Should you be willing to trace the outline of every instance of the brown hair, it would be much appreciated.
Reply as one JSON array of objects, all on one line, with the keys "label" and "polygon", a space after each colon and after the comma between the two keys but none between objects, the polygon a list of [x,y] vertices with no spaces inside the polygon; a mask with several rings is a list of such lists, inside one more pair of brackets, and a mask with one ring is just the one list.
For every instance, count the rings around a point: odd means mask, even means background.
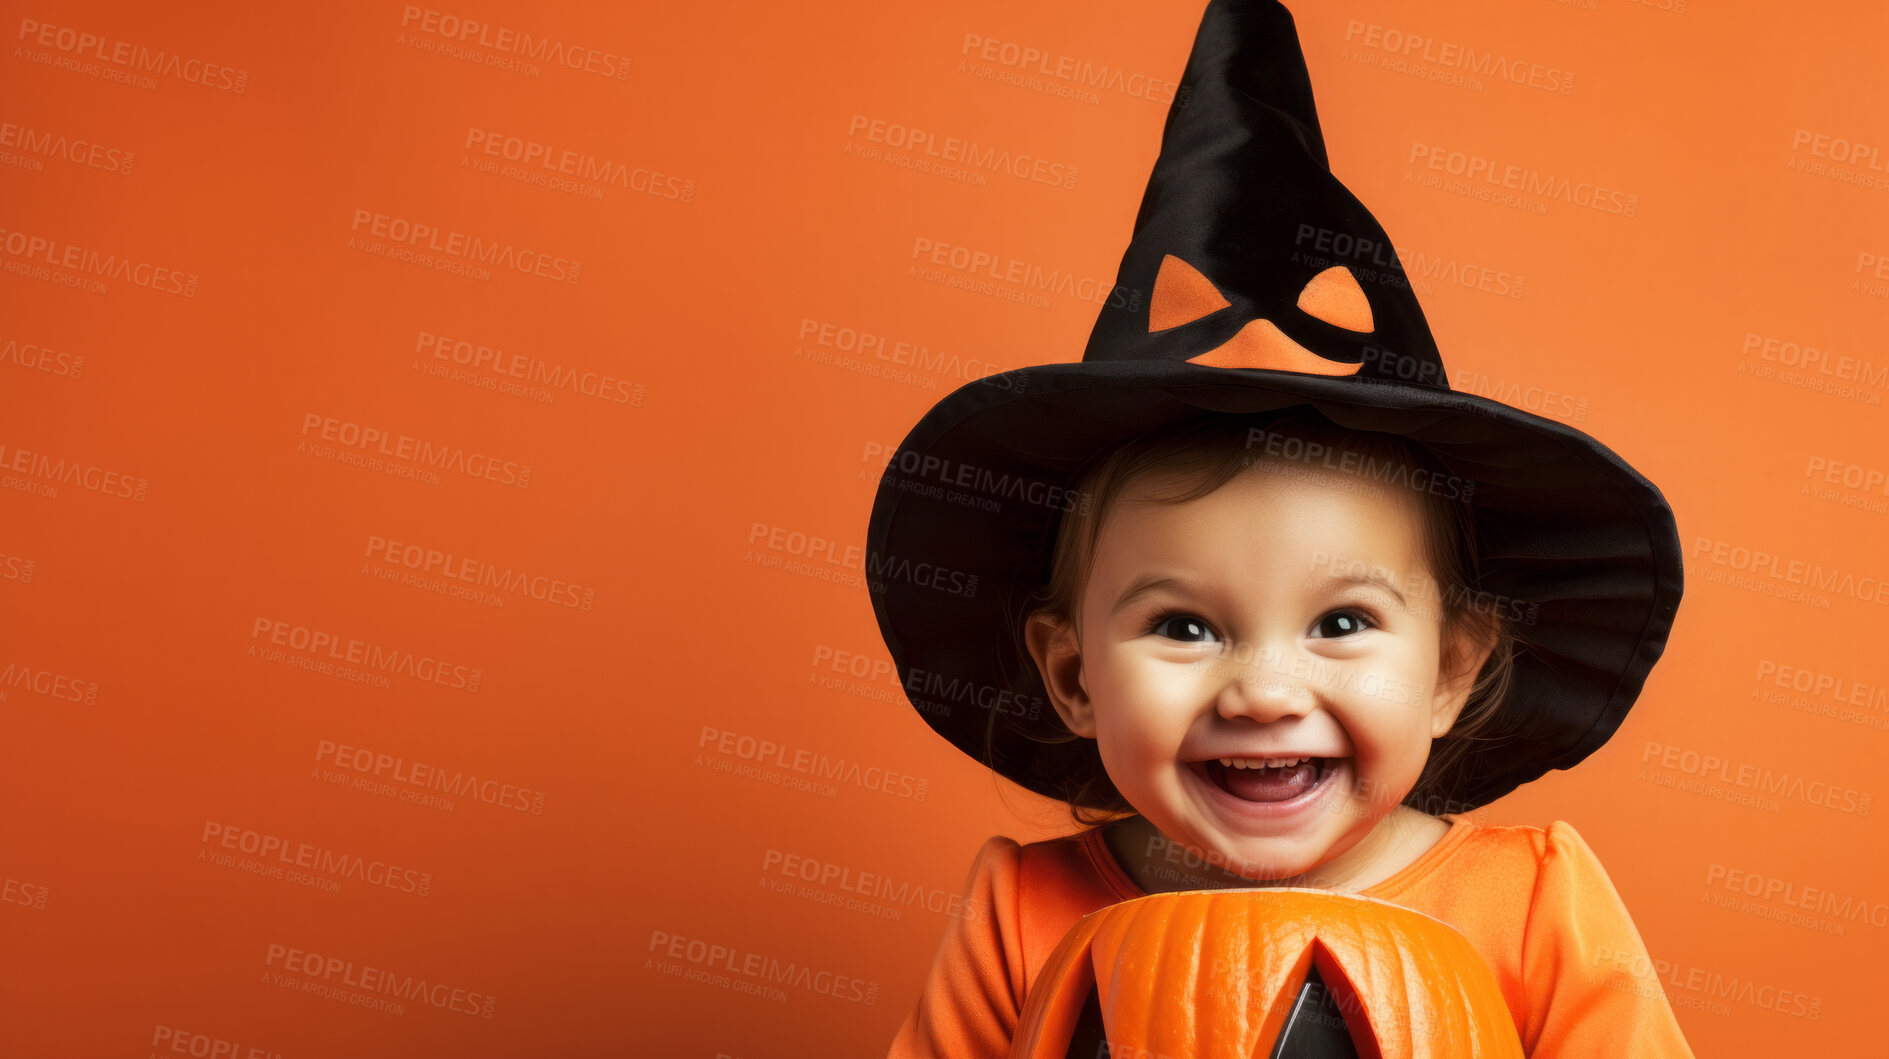
[{"label": "brown hair", "polygon": [[[1182,486],[1170,493],[1148,496],[1149,503],[1178,504],[1205,496],[1255,464],[1290,462],[1318,452],[1329,467],[1333,454],[1350,454],[1343,467],[1362,466],[1364,478],[1383,478],[1386,471],[1456,483],[1455,497],[1421,487],[1425,560],[1436,587],[1443,625],[1441,673],[1457,673],[1468,647],[1493,645],[1451,730],[1436,740],[1417,783],[1400,803],[1423,811],[1456,812],[1469,807],[1455,799],[1444,778],[1491,726],[1510,683],[1517,633],[1497,608],[1478,604],[1478,547],[1473,512],[1466,497],[1474,485],[1451,476],[1428,449],[1399,435],[1342,428],[1307,405],[1280,413],[1220,414],[1187,420],[1166,429],[1132,437],[1095,456],[1077,476],[1071,493],[1085,501],[1063,512],[1047,582],[1029,596],[1011,633],[1026,673],[1036,676],[1035,664],[1024,647],[1023,630],[1034,616],[1043,614],[1074,626],[1105,518],[1130,484],[1159,472],[1178,473]],[[1061,779],[1058,791],[1080,828],[1097,826],[1136,812],[1110,780],[1094,743],[1070,733],[1052,709],[1047,711],[1054,735],[1018,728],[1031,741],[1050,744],[1088,742],[1080,764]],[[1256,433],[1269,440],[1266,449],[1253,448]],[[992,748],[994,731],[987,731],[987,758]]]}]

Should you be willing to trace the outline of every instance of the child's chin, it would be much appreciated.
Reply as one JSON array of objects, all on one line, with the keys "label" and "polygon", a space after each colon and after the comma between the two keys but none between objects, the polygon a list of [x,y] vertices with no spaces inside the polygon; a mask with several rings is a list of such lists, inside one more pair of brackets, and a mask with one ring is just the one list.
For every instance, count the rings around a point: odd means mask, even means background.
[{"label": "child's chin", "polygon": [[1319,882],[1319,866],[1332,858],[1332,846],[1322,838],[1297,838],[1293,835],[1279,838],[1265,838],[1259,841],[1273,848],[1257,854],[1256,871],[1246,875],[1258,886],[1283,880],[1301,880],[1293,885],[1325,885]]},{"label": "child's chin", "polygon": [[[1271,884],[1316,872],[1319,865],[1330,859],[1331,849],[1328,837],[1308,835],[1280,835],[1263,837],[1245,836],[1228,840],[1229,848],[1223,850],[1225,871],[1251,882],[1254,886]],[[1305,880],[1302,885],[1320,885],[1314,880]]]}]

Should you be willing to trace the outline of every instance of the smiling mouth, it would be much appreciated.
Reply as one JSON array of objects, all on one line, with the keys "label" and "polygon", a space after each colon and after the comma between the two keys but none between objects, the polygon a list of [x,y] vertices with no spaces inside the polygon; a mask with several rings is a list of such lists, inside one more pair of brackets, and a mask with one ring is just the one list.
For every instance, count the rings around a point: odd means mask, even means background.
[{"label": "smiling mouth", "polygon": [[1319,786],[1344,759],[1340,758],[1308,758],[1290,766],[1241,767],[1225,765],[1218,759],[1195,763],[1191,766],[1211,783],[1235,797],[1251,802],[1281,802],[1300,797]]}]

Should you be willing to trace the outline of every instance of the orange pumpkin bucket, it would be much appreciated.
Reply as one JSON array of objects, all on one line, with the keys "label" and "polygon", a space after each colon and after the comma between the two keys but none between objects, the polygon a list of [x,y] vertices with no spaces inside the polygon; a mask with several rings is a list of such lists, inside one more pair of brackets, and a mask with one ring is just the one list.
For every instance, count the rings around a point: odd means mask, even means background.
[{"label": "orange pumpkin bucket", "polygon": [[1283,888],[1192,891],[1149,895],[1100,909],[1079,920],[1052,953],[1026,999],[1010,1059],[1381,1059],[1522,1059],[1523,1053],[1508,1007],[1491,970],[1463,935],[1442,920],[1377,899],[1312,889]]}]

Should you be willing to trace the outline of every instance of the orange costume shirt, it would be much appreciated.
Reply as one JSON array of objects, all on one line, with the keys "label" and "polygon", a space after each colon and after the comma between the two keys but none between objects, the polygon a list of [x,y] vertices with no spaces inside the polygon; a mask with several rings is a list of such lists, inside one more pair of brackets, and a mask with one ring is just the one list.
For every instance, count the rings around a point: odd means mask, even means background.
[{"label": "orange costume shirt", "polygon": [[[1630,1055],[1643,1059],[1692,1059],[1689,1049],[1627,910],[1594,853],[1570,825],[1480,827],[1458,813],[1444,817],[1452,826],[1437,844],[1398,873],[1360,892],[1443,919],[1461,931],[1482,955],[1500,985],[1525,1052],[1533,1059]],[[1082,915],[1146,894],[1121,867],[1097,830],[1024,845],[1005,836],[991,836],[975,855],[963,913],[952,918],[933,961],[917,1007],[905,1018],[887,1059],[996,1059],[1007,1055],[1028,990],[1050,953]]]}]

